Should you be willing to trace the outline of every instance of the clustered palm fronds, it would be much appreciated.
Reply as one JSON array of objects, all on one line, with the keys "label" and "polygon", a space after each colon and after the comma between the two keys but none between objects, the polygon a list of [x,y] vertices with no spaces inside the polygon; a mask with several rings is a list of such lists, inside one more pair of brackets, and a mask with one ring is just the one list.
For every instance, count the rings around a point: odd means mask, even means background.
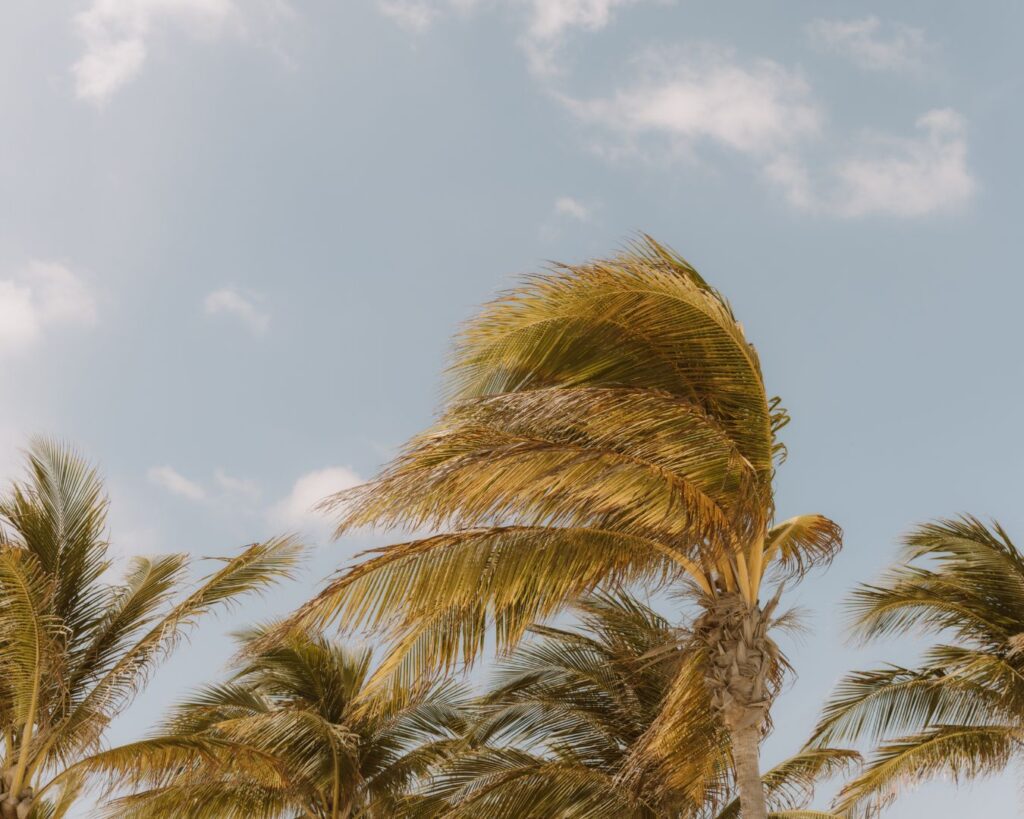
[{"label": "clustered palm fronds", "polygon": [[[495,819],[558,817],[619,817],[623,819],[729,819],[738,816],[735,782],[729,759],[728,735],[698,684],[690,694],[703,705],[689,712],[699,723],[693,733],[713,738],[701,754],[695,746],[675,756],[679,766],[690,766],[708,781],[690,790],[659,787],[656,771],[633,771],[634,754],[659,716],[666,696],[692,652],[693,631],[678,628],[623,591],[587,597],[577,605],[582,627],[570,630],[541,625],[532,629],[536,638],[520,646],[500,667],[492,690],[479,701],[465,750],[440,767],[431,783],[431,795],[447,806],[438,815],[460,819],[485,816]],[[777,817],[795,816],[811,797],[815,781],[840,773],[859,758],[856,753],[839,749],[811,748],[771,770],[763,777],[769,804]]]},{"label": "clustered palm fronds", "polygon": [[[29,476],[0,499],[0,819],[62,819],[88,783],[105,783],[106,815],[123,819],[751,819],[848,819],[881,811],[906,784],[936,776],[971,777],[1004,769],[1024,745],[1024,557],[1001,528],[968,518],[923,525],[908,537],[903,562],[852,598],[856,633],[866,639],[921,630],[940,639],[917,664],[852,673],[841,682],[806,747],[762,776],[759,745],[771,727],[771,706],[791,668],[773,636],[793,621],[778,609],[784,586],[831,560],[842,544],[840,527],[821,514],[776,521],[773,479],[786,450],[778,434],[790,419],[765,386],[758,357],[727,301],[678,255],[646,237],[612,259],[555,268],[491,302],[458,336],[443,412],[372,481],[324,502],[339,518],[338,535],[365,526],[434,533],[381,548],[342,570],[288,620],[244,632],[230,678],[194,692],[147,738],[111,749],[103,744],[107,727],[200,617],[292,574],[300,548],[288,537],[252,545],[191,586],[186,555],[132,559],[122,581],[110,583],[105,498],[98,475],[69,449],[41,440],[28,453]],[[836,745],[867,740],[877,746],[865,767],[844,786],[830,814],[807,809],[817,782],[843,774],[860,756]],[[493,645],[503,658],[491,689],[472,699],[454,679]],[[685,602],[686,622],[670,622],[633,596],[641,588],[667,591]],[[385,648],[378,656],[323,636],[333,622],[349,637],[368,630]],[[576,626],[554,627],[552,618],[575,611]]]},{"label": "clustered palm fronds", "polygon": [[938,776],[970,778],[1001,771],[1024,751],[1024,557],[997,523],[991,529],[973,517],[923,524],[906,539],[904,561],[885,575],[879,584],[859,587],[852,599],[855,632],[865,640],[917,630],[950,640],[930,646],[917,667],[888,666],[847,676],[839,685],[815,732],[815,743],[868,739],[880,745],[864,771],[848,783],[837,802],[839,810],[876,809],[889,803],[903,786]]},{"label": "clustered palm fronds", "polygon": [[[65,774],[75,763],[100,749],[103,735],[112,718],[128,704],[153,671],[203,616],[291,575],[299,555],[298,545],[287,539],[252,545],[195,584],[188,584],[189,561],[186,555],[131,559],[122,583],[106,581],[110,563],[106,533],[107,501],[97,474],[68,448],[38,440],[27,453],[28,480],[14,483],[0,502],[0,720],[3,766],[0,814],[4,819],[26,819],[30,814],[58,819],[71,807],[81,782],[79,777]],[[40,800],[57,794],[55,802]]]},{"label": "clustered palm fronds", "polygon": [[[321,627],[336,619],[349,631],[365,626],[389,633],[395,647],[376,675],[398,685],[475,660],[493,631],[499,651],[515,646],[532,623],[549,618],[597,588],[644,583],[697,589],[715,627],[704,628],[706,651],[681,670],[667,707],[643,740],[647,756],[663,762],[661,782],[669,789],[693,788],[704,779],[678,768],[670,751],[696,741],[682,703],[698,678],[717,689],[714,700],[730,736],[732,756],[748,819],[763,819],[766,810],[757,752],[784,667],[768,631],[771,613],[761,607],[761,588],[768,577],[799,576],[837,552],[842,534],[832,521],[814,514],[774,525],[773,477],[783,448],[776,435],[789,418],[765,388],[758,357],[727,302],[682,258],[648,238],[613,259],[552,270],[491,303],[461,332],[451,369],[451,398],[435,426],[413,439],[375,481],[333,499],[341,518],[339,534],[360,525],[432,530],[443,533],[391,546],[342,573],[297,614],[296,623]],[[708,665],[724,654],[725,666]]]},{"label": "clustered palm fronds", "polygon": [[419,686],[387,699],[365,687],[373,664],[370,650],[349,650],[318,635],[298,632],[264,649],[265,628],[240,635],[240,668],[227,682],[203,688],[176,709],[152,737],[92,756],[81,768],[105,776],[114,790],[125,780],[135,783],[137,791],[110,801],[107,815],[124,819],[274,819],[285,816],[304,816],[319,819],[388,819],[401,810],[407,796],[463,730],[465,717],[459,688],[451,683]]}]

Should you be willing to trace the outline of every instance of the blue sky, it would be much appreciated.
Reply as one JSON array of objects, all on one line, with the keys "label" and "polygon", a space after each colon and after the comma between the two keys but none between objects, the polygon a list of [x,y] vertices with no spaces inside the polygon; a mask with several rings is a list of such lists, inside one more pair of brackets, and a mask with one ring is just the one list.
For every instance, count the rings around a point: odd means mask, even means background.
[{"label": "blue sky", "polygon": [[[766,755],[776,760],[800,745],[826,693],[843,671],[913,650],[893,644],[858,650],[843,643],[839,603],[853,583],[871,579],[894,556],[897,539],[915,521],[967,511],[997,518],[1022,541],[1023,365],[1019,350],[1022,67],[1018,44],[1024,10],[1018,3],[698,3],[681,0],[83,0],[74,3],[9,0],[0,12],[0,328],[0,472],[11,475],[26,437],[40,431],[70,439],[101,465],[111,484],[114,547],[122,554],[177,550],[216,555],[279,531],[298,528],[319,545],[302,582],[223,619],[182,652],[114,730],[120,740],[140,734],[166,703],[222,667],[231,624],[283,612],[314,590],[325,573],[368,544],[364,537],[332,544],[308,508],[319,496],[367,477],[435,412],[448,337],[479,302],[549,259],[576,261],[613,251],[640,229],[677,248],[731,298],[793,420],[785,436],[791,457],[778,476],[780,515],[823,511],[847,529],[844,555],[790,596],[809,611],[810,634],[789,648],[800,677],[780,701]],[[965,789],[931,784],[896,805],[892,817],[1017,816],[1021,803],[1012,774]]]}]

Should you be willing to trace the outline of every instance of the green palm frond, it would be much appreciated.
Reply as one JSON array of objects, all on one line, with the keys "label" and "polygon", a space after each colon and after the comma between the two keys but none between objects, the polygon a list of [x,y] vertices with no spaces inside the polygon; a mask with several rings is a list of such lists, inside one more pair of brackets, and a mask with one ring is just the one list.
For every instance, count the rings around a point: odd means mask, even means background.
[{"label": "green palm frond", "polygon": [[925,780],[942,776],[957,782],[1002,772],[1019,749],[1024,731],[1017,726],[988,725],[984,726],[940,726],[881,745],[862,774],[847,783],[838,797],[836,810],[841,813],[870,803],[876,808],[889,804],[902,789]]},{"label": "green palm frond", "polygon": [[17,813],[29,810],[56,819],[67,812],[83,787],[81,761],[100,748],[106,725],[127,705],[159,663],[205,616],[293,574],[301,548],[288,538],[251,546],[182,596],[188,565],[184,555],[131,559],[122,583],[110,583],[106,518],[108,504],[99,475],[69,447],[47,440],[34,441],[26,455],[27,479],[14,482],[0,500],[0,721],[3,732],[4,763]]},{"label": "green palm frond", "polygon": [[[452,748],[450,760],[437,769],[422,802],[415,804],[410,816],[488,816],[530,819],[578,816],[648,819],[665,816],[681,819],[731,819],[739,814],[731,768],[729,736],[709,705],[702,680],[700,647],[690,630],[678,628],[634,597],[620,590],[586,597],[577,607],[578,628],[534,627],[533,638],[519,646],[498,666],[491,689],[480,699],[463,748]],[[771,806],[779,811],[802,808],[811,798],[814,782],[841,773],[860,758],[852,751],[825,748],[805,751],[765,774],[764,784]],[[673,713],[674,743],[651,749],[651,740],[669,736],[655,727]]]},{"label": "green palm frond", "polygon": [[369,650],[350,650],[313,632],[291,632],[283,641],[268,644],[268,635],[278,632],[273,624],[244,631],[238,636],[243,648],[230,681],[204,687],[177,706],[152,738],[95,755],[80,766],[94,775],[102,775],[113,788],[133,788],[109,802],[112,815],[151,819],[261,816],[274,817],[388,816],[449,753],[465,724],[464,695],[454,684],[425,685],[385,696],[368,688],[373,660]]},{"label": "green palm frond", "polygon": [[1024,729],[1024,659],[1015,646],[1015,636],[1024,633],[1024,558],[998,523],[989,527],[972,516],[920,525],[906,538],[902,562],[885,573],[879,583],[857,589],[851,603],[855,633],[863,639],[915,631],[955,638],[955,644],[936,644],[925,651],[917,668],[888,667],[849,674],[832,694],[812,739],[812,744],[864,740],[880,744],[861,774],[846,785],[839,798],[838,810],[863,809],[875,810],[888,804],[904,787],[939,776],[963,780],[1002,770],[1020,750]]},{"label": "green palm frond", "polygon": [[34,555],[43,571],[55,580],[52,612],[62,619],[72,642],[101,615],[106,601],[104,591],[96,582],[109,566],[105,533],[108,504],[99,475],[70,448],[50,439],[34,439],[26,453],[27,482],[14,482],[7,497],[0,499],[0,519],[6,520],[16,545]]},{"label": "green palm frond", "polygon": [[772,422],[758,359],[725,299],[702,280],[685,260],[648,238],[615,258],[577,266],[557,266],[547,275],[530,278],[521,288],[506,293],[486,307],[461,332],[450,372],[452,395],[463,398],[518,392],[545,386],[634,386],[675,394],[712,411],[752,465],[767,477],[771,470]]},{"label": "green palm frond", "polygon": [[1019,612],[1024,611],[1024,568],[1020,555],[1001,529],[990,530],[977,519],[966,516],[958,520],[946,520],[921,526],[905,539],[904,562],[887,572],[879,585],[864,586],[854,594],[851,605],[855,634],[865,639],[906,632],[915,628],[937,631],[952,629],[962,640],[1000,646],[1020,630]]},{"label": "green palm frond", "polygon": [[117,658],[73,705],[55,727],[52,751],[69,765],[74,749],[93,746],[113,715],[128,704],[158,664],[170,654],[201,618],[220,608],[233,605],[240,596],[260,591],[275,583],[292,577],[303,550],[294,539],[285,537],[251,545],[233,559],[217,559],[225,565],[201,579],[192,592],[152,621],[138,638],[118,654]]},{"label": "green palm frond", "polygon": [[[291,621],[299,629],[338,623],[349,632],[365,627],[386,637],[393,650],[374,675],[373,685],[399,691],[417,678],[472,664],[490,642],[503,654],[520,644],[532,623],[548,619],[599,589],[641,584],[683,589],[734,620],[680,682],[680,693],[704,678],[708,657],[750,650],[719,676],[720,692],[707,706],[721,709],[731,666],[736,665],[734,722],[766,723],[771,696],[760,697],[764,673],[773,685],[781,665],[766,632],[775,621],[761,609],[762,584],[768,576],[798,577],[832,559],[842,535],[832,520],[805,515],[774,528],[773,477],[786,451],[777,436],[790,419],[778,398],[769,398],[756,352],[727,302],[679,255],[645,236],[614,257],[573,266],[557,265],[495,299],[464,327],[455,342],[446,404],[434,426],[412,439],[375,480],[326,500],[321,506],[338,514],[338,535],[361,526],[434,532],[431,536],[384,548],[338,574]],[[680,787],[710,788],[711,773],[683,766],[676,774]],[[757,803],[761,774],[746,763],[741,776]],[[763,729],[745,733],[743,760],[754,760]],[[644,745],[654,757],[671,743],[671,730]],[[755,625],[751,643],[742,647],[740,620]],[[753,819],[766,815],[756,806],[747,806]],[[679,725],[696,731],[688,715]]]},{"label": "green palm frond", "polygon": [[842,543],[842,531],[836,523],[821,515],[802,515],[790,519],[770,529],[765,540],[765,562],[776,565],[781,573],[788,576],[801,576],[811,568],[823,564],[827,565],[838,552]]},{"label": "green palm frond", "polygon": [[136,557],[130,560],[123,582],[113,589],[103,615],[85,635],[78,653],[74,658],[70,686],[76,687],[102,676],[130,645],[133,637],[150,623],[178,590],[184,581],[187,569],[186,555],[167,555],[152,558]]}]

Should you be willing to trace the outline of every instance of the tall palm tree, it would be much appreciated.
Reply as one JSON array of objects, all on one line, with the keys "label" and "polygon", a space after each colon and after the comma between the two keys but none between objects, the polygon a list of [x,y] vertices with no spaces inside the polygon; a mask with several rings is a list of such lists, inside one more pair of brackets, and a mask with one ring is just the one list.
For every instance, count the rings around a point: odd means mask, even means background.
[{"label": "tall palm tree", "polygon": [[[695,629],[705,647],[681,668],[663,714],[644,741],[650,756],[668,758],[681,743],[716,740],[688,736],[687,694],[700,679],[728,731],[744,819],[764,819],[767,811],[759,764],[759,746],[785,665],[768,631],[778,596],[763,604],[765,579],[802,574],[813,565],[828,561],[840,546],[841,530],[827,518],[809,514],[774,525],[773,476],[784,449],[776,436],[788,416],[766,391],[757,355],[727,302],[682,258],[648,238],[615,258],[572,267],[559,266],[493,301],[460,334],[450,372],[450,399],[436,424],[411,442],[374,481],[329,503],[340,515],[339,533],[368,525],[442,533],[390,546],[334,578],[296,617],[297,622],[319,626],[338,619],[347,628],[385,628],[396,647],[377,675],[403,684],[433,670],[470,662],[481,653],[492,628],[499,651],[515,645],[532,622],[543,621],[598,587],[642,581],[697,588],[705,614]],[[667,788],[687,787],[690,772],[665,770]]]},{"label": "tall palm tree", "polygon": [[205,687],[179,706],[152,737],[95,755],[80,766],[82,770],[105,775],[117,788],[131,781],[138,790],[108,803],[106,816],[131,819],[389,819],[401,811],[409,793],[465,727],[459,689],[451,684],[417,687],[385,700],[365,687],[372,665],[371,650],[349,650],[314,633],[292,633],[281,643],[262,648],[266,630],[258,629],[241,635],[240,668],[228,682]]},{"label": "tall palm tree", "polygon": [[[579,605],[581,629],[533,628],[540,639],[522,645],[500,666],[495,688],[481,700],[465,753],[454,754],[434,779],[430,794],[445,807],[433,806],[434,816],[503,819],[568,819],[572,817],[619,817],[623,819],[734,819],[739,814],[726,730],[707,703],[707,692],[698,686],[691,694],[705,706],[690,713],[702,723],[696,730],[716,737],[718,745],[709,759],[696,760],[690,749],[680,748],[678,763],[700,769],[707,781],[694,791],[654,788],[644,770],[634,776],[632,755],[652,725],[694,639],[692,631],[677,628],[628,594],[588,596]],[[763,778],[768,801],[777,818],[825,816],[804,810],[816,781],[844,770],[859,758],[855,752],[826,748],[810,749],[772,769]]]},{"label": "tall palm tree", "polygon": [[[35,441],[27,454],[28,479],[14,482],[0,501],[0,724],[3,758],[0,815],[5,819],[26,819],[29,815],[59,817],[71,806],[81,782],[77,776],[56,777],[76,762],[99,749],[108,723],[129,704],[135,693],[202,616],[292,574],[298,558],[298,547],[287,539],[252,545],[191,587],[187,584],[188,560],[186,555],[131,559],[123,582],[108,583],[107,501],[99,475],[68,448],[49,441]],[[60,789],[59,799],[44,804],[40,798]]]},{"label": "tall palm tree", "polygon": [[969,778],[1002,771],[1013,759],[1022,760],[1024,730],[1024,556],[997,523],[990,527],[968,516],[921,525],[906,538],[902,562],[887,572],[878,584],[859,587],[852,600],[855,634],[864,640],[919,631],[949,640],[932,645],[915,668],[890,665],[870,671],[852,673],[840,682],[817,727],[812,743],[865,740],[881,743],[866,768],[839,794],[838,809],[877,809],[892,800],[904,785],[939,776]]}]

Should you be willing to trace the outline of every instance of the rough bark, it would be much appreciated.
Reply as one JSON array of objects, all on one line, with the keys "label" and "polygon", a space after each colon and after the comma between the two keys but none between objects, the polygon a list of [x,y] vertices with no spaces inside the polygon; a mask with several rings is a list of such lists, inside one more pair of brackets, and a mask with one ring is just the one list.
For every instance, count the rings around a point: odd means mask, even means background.
[{"label": "rough bark", "polygon": [[767,819],[768,813],[765,793],[761,777],[759,759],[760,742],[767,730],[770,705],[778,690],[781,676],[780,652],[768,632],[777,597],[766,606],[750,605],[737,594],[722,594],[706,602],[706,611],[697,624],[697,632],[707,647],[708,663],[705,680],[711,695],[712,706],[718,711],[730,734],[736,785],[743,819]]},{"label": "rough bark", "polygon": [[6,768],[0,776],[0,814],[0,819],[25,819],[31,811],[34,803],[33,789],[29,787],[23,787],[18,794],[12,793],[12,787],[16,772],[14,768]]},{"label": "rough bark", "polygon": [[[742,819],[767,819],[768,813],[759,760],[759,748],[762,732],[762,725],[753,721],[750,714],[738,717],[739,726],[730,728],[734,765],[734,772]],[[754,719],[762,720],[759,713]]]}]

